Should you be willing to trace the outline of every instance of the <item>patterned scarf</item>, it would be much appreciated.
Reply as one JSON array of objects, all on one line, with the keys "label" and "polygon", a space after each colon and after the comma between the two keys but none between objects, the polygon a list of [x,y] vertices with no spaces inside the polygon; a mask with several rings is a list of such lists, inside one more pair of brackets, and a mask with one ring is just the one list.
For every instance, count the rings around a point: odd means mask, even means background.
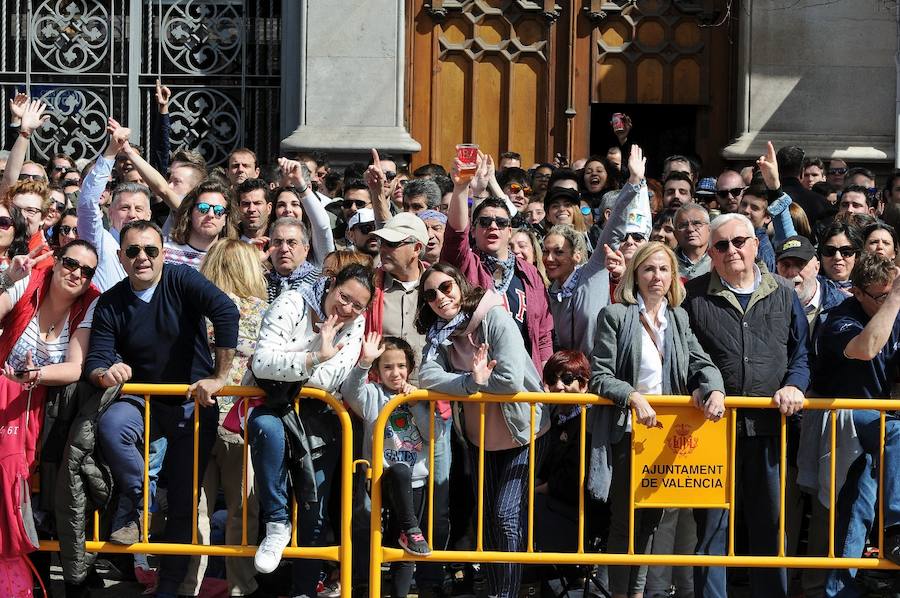
[{"label": "patterned scarf", "polygon": [[270,271],[267,275],[267,287],[268,297],[270,304],[278,295],[287,290],[296,290],[302,285],[311,285],[315,283],[320,274],[320,270],[308,261],[304,261],[299,267],[286,276],[282,276],[274,270]]},{"label": "patterned scarf", "polygon": [[296,289],[301,293],[307,306],[313,310],[321,321],[325,322],[326,318],[323,308],[324,298],[326,291],[326,287],[328,279],[321,277],[313,285],[302,284]]},{"label": "patterned scarf", "polygon": [[578,265],[568,279],[556,293],[557,300],[561,302],[572,297],[576,288],[577,288],[580,278],[582,265]]},{"label": "patterned scarf", "polygon": [[448,322],[445,320],[439,319],[431,326],[426,335],[427,346],[425,353],[425,360],[433,360],[437,355],[438,347],[442,345],[450,345],[449,337],[469,320],[470,315],[461,310],[453,319]]},{"label": "patterned scarf", "polygon": [[495,290],[503,296],[509,287],[515,272],[515,255],[510,251],[505,261],[493,256],[487,254],[481,251],[477,251],[477,253],[488,270],[493,276],[497,269],[502,267],[503,278],[499,280],[495,279]]}]

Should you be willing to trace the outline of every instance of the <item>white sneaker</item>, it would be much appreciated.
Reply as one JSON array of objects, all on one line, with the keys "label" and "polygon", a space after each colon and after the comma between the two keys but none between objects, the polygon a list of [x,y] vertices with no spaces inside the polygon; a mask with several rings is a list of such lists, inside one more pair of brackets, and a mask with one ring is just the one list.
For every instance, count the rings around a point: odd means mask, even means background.
[{"label": "white sneaker", "polygon": [[254,563],[257,571],[261,573],[270,573],[278,567],[284,550],[290,541],[291,537],[291,527],[289,522],[268,522],[266,525],[266,536],[260,544],[255,555]]}]

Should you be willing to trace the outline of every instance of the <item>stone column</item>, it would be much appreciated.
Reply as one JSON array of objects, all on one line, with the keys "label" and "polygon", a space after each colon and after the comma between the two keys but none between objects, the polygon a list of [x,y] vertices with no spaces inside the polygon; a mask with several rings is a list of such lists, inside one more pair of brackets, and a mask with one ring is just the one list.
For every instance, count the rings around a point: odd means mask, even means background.
[{"label": "stone column", "polygon": [[738,138],[722,152],[726,159],[756,159],[765,152],[765,141],[772,140],[775,146],[798,145],[811,157],[841,158],[850,163],[890,161],[894,158],[894,113],[896,70],[894,57],[897,47],[895,15],[891,3],[870,1],[842,0],[821,3],[806,1],[787,3],[780,0],[745,1],[734,3],[740,7],[740,40],[738,74]]},{"label": "stone column", "polygon": [[292,19],[283,22],[283,60],[284,70],[282,98],[285,110],[296,109],[297,120],[285,118],[282,126],[296,125],[296,129],[280,143],[284,151],[310,150],[317,149],[327,151],[333,163],[344,163],[355,160],[367,161],[370,148],[405,154],[419,151],[422,147],[409,134],[404,124],[405,2],[396,0],[299,0],[299,9],[290,10]]}]

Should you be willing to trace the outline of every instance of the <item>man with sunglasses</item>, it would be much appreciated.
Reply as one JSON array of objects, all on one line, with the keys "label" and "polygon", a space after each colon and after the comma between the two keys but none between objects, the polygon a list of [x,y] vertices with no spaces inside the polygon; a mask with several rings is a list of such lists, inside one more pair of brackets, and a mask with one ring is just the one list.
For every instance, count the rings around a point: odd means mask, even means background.
[{"label": "man with sunglasses", "polygon": [[470,227],[469,210],[469,186],[473,176],[460,174],[459,160],[450,173],[454,186],[451,198],[441,257],[441,261],[456,266],[470,283],[487,289],[493,288],[505,298],[506,304],[525,340],[526,346],[538,371],[542,371],[543,365],[553,352],[552,330],[553,324],[549,309],[547,293],[540,275],[535,266],[517,257],[510,251],[509,244],[511,236],[511,210],[505,199],[490,197],[475,205],[472,214],[474,249],[469,244]]},{"label": "man with sunglasses", "polygon": [[[778,555],[780,453],[781,415],[791,416],[801,409],[810,377],[808,358],[808,321],[791,284],[756,266],[757,241],[752,222],[741,214],[726,214],[715,219],[710,226],[711,271],[686,283],[687,298],[683,306],[690,317],[691,328],[721,373],[729,396],[771,397],[781,413],[774,409],[736,410],[737,436],[735,462],[736,496],[744,511],[749,533],[749,554]],[[725,510],[696,509],[694,513],[698,526],[698,554],[726,554],[729,513]],[[751,569],[751,595],[755,598],[784,598],[788,595],[785,569]],[[697,567],[695,571],[695,593],[706,598],[723,598],[728,595],[724,567]]]},{"label": "man with sunglasses", "polygon": [[532,193],[532,188],[529,183],[528,178],[528,173],[523,169],[516,167],[510,167],[497,172],[497,181],[503,192],[515,206],[519,212],[523,212],[528,202],[528,198]]},{"label": "man with sunglasses", "polygon": [[[207,460],[217,433],[218,413],[214,396],[224,385],[235,354],[239,314],[234,302],[201,274],[188,266],[164,264],[162,231],[153,222],[137,220],[125,225],[121,233],[120,261],[128,276],[102,295],[95,311],[90,346],[84,368],[91,383],[105,389],[133,380],[149,383],[190,384],[186,397],[151,397],[150,431],[144,429],[144,398],[124,395],[110,405],[98,422],[98,439],[128,513],[123,526],[113,531],[110,539],[124,545],[140,541],[140,513],[143,491],[143,439],[146,432],[154,440],[165,436],[171,456],[164,467],[168,483],[168,512],[164,535],[167,542],[189,542],[191,537],[191,515],[198,506],[192,498],[193,460],[183,456],[193,454],[195,399],[199,405],[198,480],[202,481]],[[166,556],[161,558],[157,597],[174,598],[185,575],[190,556]],[[207,336],[207,319],[213,324],[216,359],[211,358]]]},{"label": "man with sunglasses", "polygon": [[[800,180],[805,154],[802,148],[795,146],[787,146],[779,149],[775,155],[777,170],[780,176],[781,190],[803,209],[809,222],[810,226],[814,228],[818,220],[826,214],[828,206],[825,198],[817,193],[805,188]],[[767,155],[774,152],[774,147],[770,141],[767,145]]]},{"label": "man with sunglasses", "polygon": [[738,211],[740,201],[746,188],[739,172],[729,169],[725,169],[719,176],[716,181],[716,189],[715,193],[719,209],[722,214],[729,213],[734,213]]},{"label": "man with sunglasses", "polygon": [[[900,280],[897,268],[888,258],[865,252],[856,262],[851,275],[853,296],[831,311],[815,337],[816,367],[813,385],[816,391],[823,396],[881,399],[892,399],[897,368],[900,363]],[[849,469],[843,488],[835,488],[838,495],[836,524],[838,557],[862,558],[867,534],[879,535],[872,529],[876,518],[875,507],[878,495],[879,468],[884,464],[882,475],[884,545],[882,556],[900,565],[900,417],[896,411],[886,413],[883,462],[880,448],[880,412],[856,408],[851,415],[862,453]],[[863,595],[864,589],[854,581],[854,573],[845,569],[831,571],[826,586],[826,596]]]},{"label": "man with sunglasses", "polygon": [[363,208],[354,214],[348,221],[346,237],[353,249],[374,258],[379,255],[379,240],[377,236],[373,235],[377,227],[373,210],[369,208]]}]

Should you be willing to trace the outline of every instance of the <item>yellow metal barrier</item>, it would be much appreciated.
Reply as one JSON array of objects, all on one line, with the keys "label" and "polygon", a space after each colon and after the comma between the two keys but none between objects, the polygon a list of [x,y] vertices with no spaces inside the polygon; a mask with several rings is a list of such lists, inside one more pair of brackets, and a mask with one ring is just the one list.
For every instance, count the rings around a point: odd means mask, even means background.
[{"label": "yellow metal barrier", "polygon": [[[780,510],[778,536],[779,552],[772,556],[735,555],[734,528],[735,480],[733,475],[737,436],[734,408],[778,408],[769,398],[731,397],[724,402],[729,416],[728,460],[731,473],[728,478],[728,503],[714,506],[730,509],[727,555],[663,555],[634,553],[634,508],[642,508],[635,504],[633,485],[630,500],[628,552],[620,554],[586,552],[584,547],[587,409],[582,409],[580,416],[580,460],[578,474],[579,504],[576,552],[535,552],[534,547],[534,496],[535,474],[534,452],[535,404],[555,405],[608,406],[613,402],[593,394],[521,393],[511,396],[482,394],[460,397],[420,390],[393,398],[381,411],[373,429],[371,475],[371,524],[370,597],[381,597],[381,564],[399,561],[596,565],[736,566],[747,567],[833,568],[898,569],[896,565],[884,558],[840,558],[835,556],[835,489],[836,409],[867,409],[880,411],[879,506],[878,521],[883,521],[883,478],[885,423],[885,411],[900,409],[899,400],[825,399],[806,399],[803,409],[830,411],[831,445],[828,557],[785,556],[786,425],[785,416],[781,416]],[[435,414],[435,400],[459,401],[479,405],[480,413],[476,509],[476,548],[472,551],[434,550],[428,557],[414,557],[397,548],[383,546],[382,527],[382,489],[384,430],[393,411],[404,402],[430,400],[430,412]],[[484,458],[485,404],[505,402],[530,403],[532,441],[529,448],[528,505],[526,548],[524,552],[485,551],[483,542],[484,510]],[[429,481],[427,487],[427,540],[432,543],[434,503],[434,417],[430,421],[429,463]],[[692,407],[690,396],[647,396],[653,407]],[[883,529],[878,533],[878,546],[883,549]],[[632,483],[635,472],[632,457]],[[658,508],[665,505],[644,505]]]},{"label": "yellow metal barrier", "polygon": [[[197,507],[200,483],[198,472],[199,449],[198,442],[200,409],[208,408],[199,406],[195,398],[193,425],[193,496],[192,537],[191,544],[175,544],[149,541],[148,524],[149,504],[149,468],[150,434],[144,434],[143,512],[141,526],[141,542],[126,546],[111,543],[100,539],[99,513],[95,511],[93,521],[93,538],[84,544],[88,552],[194,555],[234,557],[254,557],[257,547],[247,541],[247,511],[242,508],[242,536],[240,545],[203,545],[197,543]],[[283,553],[286,558],[318,559],[342,562],[341,581],[343,595],[350,596],[351,584],[351,533],[353,454],[352,428],[350,416],[343,404],[325,391],[313,388],[302,388],[295,402],[295,409],[299,409],[299,400],[310,399],[322,401],[332,407],[341,424],[341,519],[340,526],[341,544],[336,546],[302,547],[297,545],[297,504],[292,500],[292,541]],[[144,396],[144,430],[150,430],[150,403],[153,396],[186,396],[188,385],[172,384],[124,384],[122,394]],[[246,406],[250,398],[264,396],[264,392],[257,387],[241,386],[226,386],[216,395],[241,397]],[[248,447],[246,425],[244,433],[242,474],[244,478],[242,505],[247,503],[247,489],[252,480],[247,481]],[[40,550],[59,551],[59,541],[41,541]]]}]

